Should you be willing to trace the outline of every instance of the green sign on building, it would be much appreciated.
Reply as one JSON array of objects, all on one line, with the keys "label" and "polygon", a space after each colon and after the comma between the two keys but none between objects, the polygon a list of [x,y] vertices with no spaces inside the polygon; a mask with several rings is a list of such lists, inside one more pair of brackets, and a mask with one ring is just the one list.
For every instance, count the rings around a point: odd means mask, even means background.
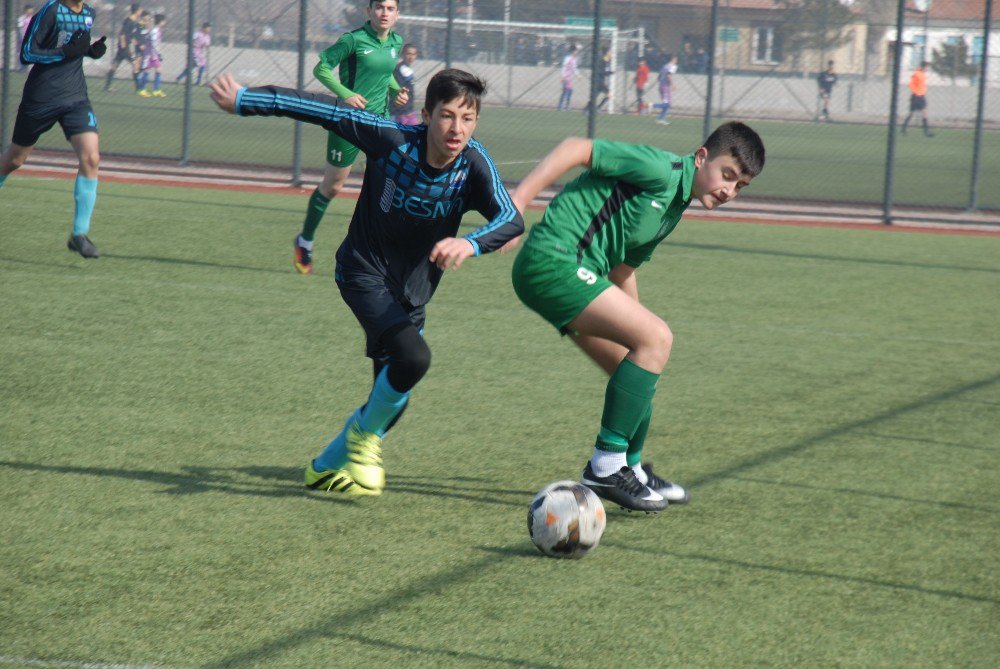
[{"label": "green sign on building", "polygon": [[739,42],[739,29],[731,27],[724,27],[719,29],[719,42]]},{"label": "green sign on building", "polygon": [[[565,23],[567,27],[567,34],[592,34],[594,23],[592,17],[566,16]],[[601,24],[603,28],[615,28],[617,24],[615,18],[602,18]]]}]

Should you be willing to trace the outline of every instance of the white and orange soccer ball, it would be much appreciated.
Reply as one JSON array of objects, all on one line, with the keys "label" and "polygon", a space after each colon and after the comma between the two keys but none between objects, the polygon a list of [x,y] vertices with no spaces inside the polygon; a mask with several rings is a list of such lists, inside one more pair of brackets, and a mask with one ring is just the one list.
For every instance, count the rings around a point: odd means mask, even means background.
[{"label": "white and orange soccer ball", "polygon": [[599,497],[587,487],[577,482],[567,480],[551,483],[538,492],[530,505],[527,518],[529,534],[536,547],[544,554],[552,557],[580,559],[598,545],[606,525],[605,510]]}]

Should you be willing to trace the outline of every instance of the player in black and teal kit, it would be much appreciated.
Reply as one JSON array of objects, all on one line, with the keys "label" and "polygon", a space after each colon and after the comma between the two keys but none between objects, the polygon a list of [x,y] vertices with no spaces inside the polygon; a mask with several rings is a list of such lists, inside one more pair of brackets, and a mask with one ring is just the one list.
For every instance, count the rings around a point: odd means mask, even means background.
[{"label": "player in black and teal kit", "polygon": [[564,141],[520,183],[513,200],[522,211],[542,190],[574,167],[588,168],[552,199],[540,223],[533,227],[513,266],[513,285],[520,300],[571,339],[611,377],[605,392],[605,405],[593,454],[584,470],[582,482],[601,496],[630,510],[653,512],[690,500],[687,490],[654,474],[651,467],[642,463],[642,452],[651,417],[653,393],[671,350],[672,334],[666,323],[639,302],[635,271],[652,256],[654,249],[673,231],[693,197],[710,210],[732,199],[763,169],[765,153],[760,137],[743,123],[722,124],[695,153],[680,156],[649,146],[573,138]]},{"label": "player in black and teal kit", "polygon": [[[362,188],[346,238],[337,252],[336,280],[342,296],[366,332],[367,355],[373,359],[375,381],[366,403],[353,414],[341,432],[305,470],[306,486],[351,494],[379,494],[386,483],[381,454],[381,439],[402,413],[412,389],[430,368],[430,350],[422,336],[426,307],[447,267],[459,267],[466,258],[496,250],[521,234],[524,225],[484,147],[471,138],[477,119],[485,84],[467,72],[451,69],[438,72],[428,84],[421,126],[402,125],[340,103],[331,97],[275,87],[241,88],[227,74],[211,84],[213,98],[221,108],[245,116],[283,116],[322,126],[365,151],[368,161]],[[456,237],[464,213],[477,210],[488,223],[461,237]]]},{"label": "player in black and teal kit", "polygon": [[[404,105],[408,98],[408,91],[402,90],[393,77],[393,71],[403,43],[401,37],[392,31],[398,17],[398,0],[369,0],[368,16],[370,20],[362,27],[345,34],[332,46],[322,52],[314,72],[316,78],[339,97],[345,105],[387,118],[388,98],[391,94],[397,103]],[[295,269],[302,274],[312,274],[312,257],[316,230],[332,198],[336,196],[344,186],[358,153],[358,147],[331,131],[328,137],[325,177],[310,198],[303,227],[293,244]]]},{"label": "player in black and teal kit", "polygon": [[49,0],[32,18],[22,42],[20,57],[22,63],[33,65],[26,81],[13,132],[12,143],[0,158],[0,187],[9,174],[23,165],[40,136],[58,122],[80,161],[74,190],[75,208],[72,231],[67,244],[69,249],[89,258],[97,258],[99,253],[87,236],[96,197],[99,156],[97,121],[89,101],[81,61],[84,55],[97,59],[106,52],[105,36],[92,43],[90,31],[94,21],[94,10],[81,1]]}]

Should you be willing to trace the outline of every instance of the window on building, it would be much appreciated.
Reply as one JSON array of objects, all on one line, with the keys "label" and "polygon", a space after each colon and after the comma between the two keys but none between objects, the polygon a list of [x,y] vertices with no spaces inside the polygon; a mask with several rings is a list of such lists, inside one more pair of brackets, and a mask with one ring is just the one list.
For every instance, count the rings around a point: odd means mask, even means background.
[{"label": "window on building", "polygon": [[752,62],[756,64],[772,64],[779,63],[782,57],[780,39],[773,26],[760,26],[755,29],[753,34],[752,53],[753,53]]},{"label": "window on building", "polygon": [[975,36],[972,40],[971,56],[972,64],[981,65],[982,63],[984,51],[984,40],[982,36]]},{"label": "window on building", "polygon": [[930,54],[927,48],[927,36],[923,34],[913,35],[912,42],[913,46],[910,52],[910,64],[911,68],[917,68],[922,61],[931,61]]}]

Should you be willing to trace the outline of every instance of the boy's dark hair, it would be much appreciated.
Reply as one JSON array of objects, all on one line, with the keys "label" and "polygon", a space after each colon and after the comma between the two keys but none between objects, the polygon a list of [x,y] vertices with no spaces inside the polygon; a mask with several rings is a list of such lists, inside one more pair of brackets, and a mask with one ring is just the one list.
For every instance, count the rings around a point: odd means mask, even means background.
[{"label": "boy's dark hair", "polygon": [[202,30],[203,30],[207,28],[211,28],[211,23],[209,22],[204,22],[202,25]]},{"label": "boy's dark hair", "polygon": [[154,17],[154,23],[159,23],[163,21],[165,21],[166,15],[161,13],[162,14],[155,14]]},{"label": "boy's dark hair", "polygon": [[129,6],[129,14],[135,14],[140,8],[140,4],[138,3],[134,3]]},{"label": "boy's dark hair", "polygon": [[744,123],[736,121],[732,121],[720,125],[705,141],[703,145],[707,150],[709,159],[722,155],[731,155],[736,161],[742,173],[752,178],[760,174],[764,166],[765,160],[765,148],[760,136],[752,129]]},{"label": "boy's dark hair", "polygon": [[401,1],[397,0],[369,0],[369,8],[370,8],[375,4],[377,3],[391,1],[396,2],[397,7],[397,9]]},{"label": "boy's dark hair", "polygon": [[486,84],[483,80],[468,72],[452,68],[439,71],[434,75],[428,84],[425,97],[425,109],[431,114],[439,103],[445,103],[461,98],[464,105],[474,108],[478,115],[481,107],[481,99],[487,89]]}]

